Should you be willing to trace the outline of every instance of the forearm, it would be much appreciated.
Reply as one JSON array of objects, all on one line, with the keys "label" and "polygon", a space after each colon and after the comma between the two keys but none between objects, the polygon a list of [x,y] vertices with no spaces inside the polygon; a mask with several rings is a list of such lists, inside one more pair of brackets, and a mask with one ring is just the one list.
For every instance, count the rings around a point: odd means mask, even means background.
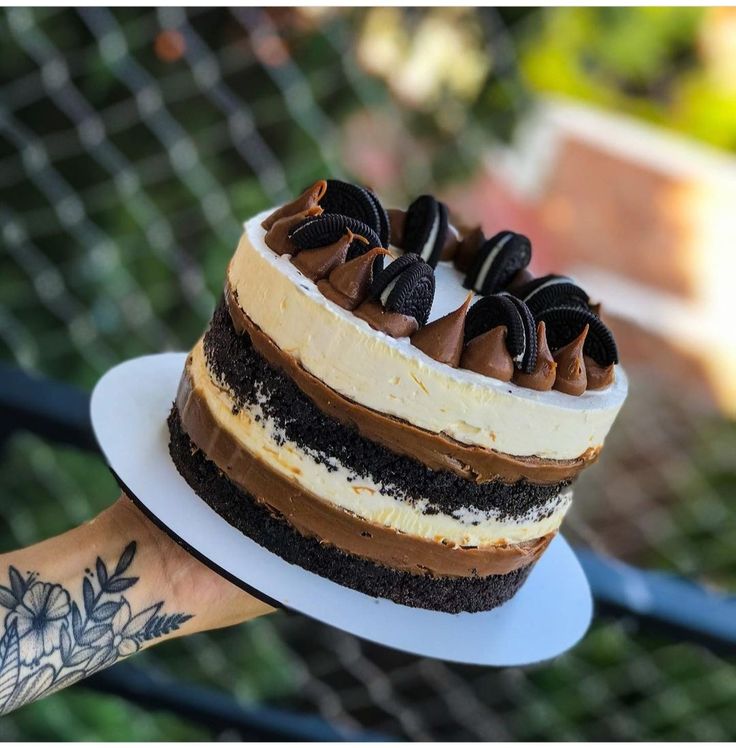
[{"label": "forearm", "polygon": [[64,687],[164,639],[237,623],[273,610],[268,606],[238,589],[203,566],[145,518],[127,498],[123,497],[91,522],[26,549],[0,555],[0,713],[6,713]]}]

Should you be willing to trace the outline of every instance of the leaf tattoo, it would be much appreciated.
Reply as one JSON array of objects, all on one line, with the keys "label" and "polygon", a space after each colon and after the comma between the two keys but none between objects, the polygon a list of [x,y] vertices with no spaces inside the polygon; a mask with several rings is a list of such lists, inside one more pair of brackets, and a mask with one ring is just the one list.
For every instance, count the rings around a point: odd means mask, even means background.
[{"label": "leaf tattoo", "polygon": [[12,592],[14,597],[18,602],[22,599],[25,592],[25,583],[18,570],[11,566],[9,569],[9,576]]},{"label": "leaf tattoo", "polygon": [[163,600],[135,613],[124,593],[140,580],[137,576],[124,576],[135,560],[137,546],[134,540],[124,548],[112,572],[100,556],[95,559],[94,574],[84,575],[81,586],[81,607],[61,585],[40,581],[34,571],[23,576],[13,565],[8,568],[8,585],[0,585],[0,609],[5,609],[4,632],[0,638],[0,714],[4,714],[77,681],[137,651],[143,643],[168,635],[194,616],[186,613],[162,613]]},{"label": "leaf tattoo", "polygon": [[17,631],[17,625],[14,620],[7,629],[0,642],[0,712],[15,689],[19,679],[20,660],[19,655],[19,641]]},{"label": "leaf tattoo", "polygon": [[102,588],[104,588],[107,581],[107,570],[106,566],[100,557],[97,557],[96,562],[96,570],[99,582]]},{"label": "leaf tattoo", "polygon": [[125,548],[117,564],[114,574],[114,576],[119,576],[129,567],[134,557],[136,550],[136,543],[134,540]]}]

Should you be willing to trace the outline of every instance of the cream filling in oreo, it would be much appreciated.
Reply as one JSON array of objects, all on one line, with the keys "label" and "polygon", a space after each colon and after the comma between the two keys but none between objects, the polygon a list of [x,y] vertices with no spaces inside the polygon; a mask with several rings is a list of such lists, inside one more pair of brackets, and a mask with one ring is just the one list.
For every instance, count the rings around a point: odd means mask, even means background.
[{"label": "cream filling in oreo", "polygon": [[558,529],[571,502],[572,492],[570,488],[523,518],[501,518],[494,513],[464,507],[451,514],[425,514],[421,511],[431,503],[427,500],[412,502],[392,496],[379,482],[358,475],[333,458],[329,467],[317,461],[294,442],[288,440],[281,429],[255,404],[234,414],[234,398],[223,386],[216,384],[206,363],[202,345],[200,340],[192,351],[189,372],[194,385],[202,396],[218,425],[232,435],[245,451],[253,455],[269,469],[283,476],[315,496],[315,501],[323,500],[342,508],[369,522],[379,524],[409,535],[457,546],[484,546],[502,543],[513,543],[536,538]]},{"label": "cream filling in oreo", "polygon": [[545,289],[551,286],[558,285],[564,283],[570,283],[574,281],[566,276],[560,276],[548,280],[541,284],[523,298],[523,300],[528,303],[533,297]]},{"label": "cream filling in oreo", "polygon": [[[312,282],[290,263],[288,255],[278,256],[265,245],[261,221],[271,212],[267,211],[249,221],[228,269],[228,281],[246,315],[284,351],[297,360],[307,371],[344,396],[364,406],[398,418],[431,432],[444,434],[464,444],[476,445],[518,456],[537,456],[549,459],[573,459],[602,444],[626,396],[627,380],[621,367],[616,366],[616,381],[611,387],[573,397],[556,391],[540,392],[439,363],[412,345],[408,338],[395,339],[370,327],[366,322],[327,299]],[[429,322],[461,306],[468,292],[462,287],[462,275],[448,262],[440,262],[435,271],[436,291]]]},{"label": "cream filling in oreo", "polygon": [[507,234],[494,246],[485,259],[480,268],[473,285],[477,289],[482,289],[493,262],[505,245],[510,241],[513,236],[512,232],[507,232]]},{"label": "cream filling in oreo", "polygon": [[380,299],[381,303],[385,308],[389,297],[395,286],[400,276],[398,276],[389,283],[381,294]]},{"label": "cream filling in oreo", "polygon": [[424,261],[428,262],[431,258],[441,223],[440,218],[440,211],[438,206],[437,208],[434,220],[427,240],[421,249],[420,256]]}]

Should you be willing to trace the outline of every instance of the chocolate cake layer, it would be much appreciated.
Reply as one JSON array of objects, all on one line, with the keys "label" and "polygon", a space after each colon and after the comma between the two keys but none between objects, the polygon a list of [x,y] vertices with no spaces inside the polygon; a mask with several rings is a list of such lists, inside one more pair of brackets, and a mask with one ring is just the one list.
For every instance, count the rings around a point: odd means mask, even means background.
[{"label": "chocolate cake layer", "polygon": [[380,443],[393,451],[413,458],[433,469],[451,471],[465,478],[481,482],[499,479],[509,483],[523,478],[533,483],[546,484],[573,479],[588,465],[597,460],[599,449],[588,448],[583,455],[571,460],[554,460],[535,457],[519,457],[485,448],[462,444],[441,433],[431,433],[409,423],[362,406],[344,397],[301,367],[297,360],[281,349],[247,316],[238,303],[236,292],[226,285],[224,295],[226,305],[237,334],[248,334],[256,351],[274,367],[284,371],[311,400],[326,414],[355,428],[370,440]]},{"label": "chocolate cake layer", "polygon": [[261,545],[287,561],[346,586],[372,596],[383,597],[405,605],[455,613],[466,611],[473,612],[491,609],[510,599],[526,579],[534,564],[529,564],[512,572],[484,577],[436,577],[395,570],[345,552],[333,546],[321,544],[318,539],[304,536],[292,528],[280,515],[260,504],[230,481],[194,444],[182,427],[178,411],[173,408],[168,420],[171,437],[169,447],[172,458],[179,472],[198,495],[229,523]]},{"label": "chocolate cake layer", "polygon": [[369,477],[384,485],[388,493],[411,500],[427,499],[431,502],[424,511],[451,513],[455,510],[472,507],[482,511],[492,510],[502,518],[521,518],[533,510],[552,512],[555,505],[550,503],[571,481],[562,481],[546,485],[531,483],[523,479],[511,484],[496,480],[478,484],[447,470],[433,470],[417,460],[396,453],[384,446],[361,435],[357,429],[328,416],[314,404],[284,372],[274,367],[256,351],[248,333],[238,336],[226,308],[221,303],[216,310],[204,340],[204,348],[209,368],[231,392],[241,407],[257,402],[263,410],[284,432],[287,438],[297,444],[317,461],[329,466],[331,459],[336,459],[360,476]]},{"label": "chocolate cake layer", "polygon": [[333,545],[347,552],[389,567],[413,573],[429,573],[440,576],[484,576],[507,573],[537,560],[549,544],[554,533],[516,543],[499,543],[482,547],[456,547],[451,544],[398,532],[390,527],[368,521],[305,490],[289,475],[277,472],[244,448],[227,429],[221,427],[210,410],[206,399],[186,371],[181,380],[175,404],[182,426],[195,446],[239,488],[259,503],[282,516],[303,535],[316,537],[323,543]]}]

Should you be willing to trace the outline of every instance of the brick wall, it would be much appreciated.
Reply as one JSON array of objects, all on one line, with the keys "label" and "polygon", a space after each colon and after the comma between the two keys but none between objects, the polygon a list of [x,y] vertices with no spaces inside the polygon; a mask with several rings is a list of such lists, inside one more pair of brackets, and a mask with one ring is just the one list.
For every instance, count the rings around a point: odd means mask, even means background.
[{"label": "brick wall", "polygon": [[566,102],[548,102],[523,126],[514,147],[492,152],[481,175],[470,186],[451,192],[446,199],[465,222],[481,221],[488,233],[509,227],[530,235],[535,247],[533,270],[538,273],[569,272],[595,297],[603,298],[603,309],[617,333],[625,365],[660,373],[664,384],[697,397],[705,396],[714,407],[736,415],[736,242],[736,160],[651,126]]}]

